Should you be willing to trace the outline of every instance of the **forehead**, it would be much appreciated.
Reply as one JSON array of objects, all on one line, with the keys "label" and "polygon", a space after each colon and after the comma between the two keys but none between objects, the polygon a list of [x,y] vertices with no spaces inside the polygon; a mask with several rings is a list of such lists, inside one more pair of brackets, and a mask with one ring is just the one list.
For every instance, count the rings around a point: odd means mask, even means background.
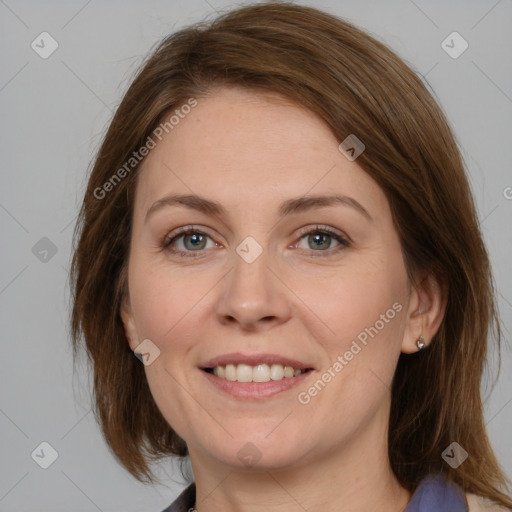
[{"label": "forehead", "polygon": [[176,192],[221,197],[228,203],[250,206],[251,202],[278,200],[304,195],[311,191],[317,193],[338,192],[346,195],[369,194],[377,185],[357,164],[346,159],[338,150],[339,142],[326,124],[312,112],[278,95],[237,88],[220,88],[197,100],[197,105],[166,133],[146,158],[140,173],[136,201],[136,210],[149,208],[152,202],[169,192]]}]

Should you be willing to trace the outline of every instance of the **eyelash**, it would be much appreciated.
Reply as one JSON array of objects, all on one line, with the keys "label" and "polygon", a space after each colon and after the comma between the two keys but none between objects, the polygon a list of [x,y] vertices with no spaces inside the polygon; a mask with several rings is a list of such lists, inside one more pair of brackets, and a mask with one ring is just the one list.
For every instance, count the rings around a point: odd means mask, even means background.
[{"label": "eyelash", "polygon": [[[173,242],[185,235],[192,234],[197,234],[204,235],[210,238],[208,234],[192,226],[191,227],[181,228],[171,237],[166,236],[160,246],[166,251],[179,256],[195,258],[204,256],[199,253],[204,252],[204,250],[194,251],[184,251],[170,248]],[[324,256],[323,254],[321,257],[327,257],[347,248],[351,245],[347,239],[327,227],[318,225],[313,228],[300,233],[299,241],[307,235],[320,233],[328,236],[336,240],[340,245],[333,250],[323,251],[312,251],[310,252],[328,253]]]}]

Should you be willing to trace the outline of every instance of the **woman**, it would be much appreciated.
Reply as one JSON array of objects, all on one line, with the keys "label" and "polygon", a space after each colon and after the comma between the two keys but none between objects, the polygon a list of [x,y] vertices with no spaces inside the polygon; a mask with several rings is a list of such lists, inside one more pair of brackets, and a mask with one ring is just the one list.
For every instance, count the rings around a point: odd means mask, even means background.
[{"label": "woman", "polygon": [[76,231],[78,240],[72,266],[74,299],[72,325],[75,354],[83,340],[94,369],[96,414],[108,444],[127,470],[141,481],[155,482],[149,464],[167,455],[189,456],[195,480],[166,511],[303,510],[460,511],[512,509],[504,477],[486,436],[479,385],[491,326],[500,334],[489,262],[461,158],[444,115],[419,78],[390,49],[348,23],[313,8],[270,2],[236,9],[212,22],[185,29],[165,39],[145,63],[117,110],[93,167]]}]

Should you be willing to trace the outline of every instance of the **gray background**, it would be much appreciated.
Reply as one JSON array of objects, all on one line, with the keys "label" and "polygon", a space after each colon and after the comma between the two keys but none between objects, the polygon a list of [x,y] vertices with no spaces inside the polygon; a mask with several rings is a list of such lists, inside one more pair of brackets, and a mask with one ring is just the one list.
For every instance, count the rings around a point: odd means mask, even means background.
[{"label": "gray background", "polygon": [[[139,484],[117,464],[103,440],[90,410],[89,379],[83,369],[73,380],[71,351],[67,325],[69,308],[68,277],[72,231],[86,182],[86,170],[112,115],[144,55],[163,35],[237,3],[223,0],[151,1],[30,1],[0,0],[0,32],[2,55],[0,72],[1,156],[0,221],[2,232],[2,262],[0,268],[0,298],[3,356],[0,361],[0,511],[162,511],[186,485],[172,460],[161,465],[158,472],[169,485],[152,487]],[[428,81],[451,123],[464,156],[477,203],[482,226],[494,269],[505,338],[501,375],[494,388],[490,385],[495,374],[495,365],[483,384],[488,430],[497,455],[508,474],[512,476],[512,442],[510,437],[512,413],[512,359],[509,346],[512,311],[512,274],[509,269],[511,252],[512,175],[511,171],[512,79],[511,55],[512,0],[449,1],[398,0],[390,2],[322,1],[308,3],[353,21],[393,48]],[[58,451],[58,459],[45,471],[35,463],[30,454],[45,440]],[[30,45],[42,31],[48,31],[60,46],[48,59],[41,58]],[[446,53],[440,43],[455,30],[470,44],[467,50],[455,60]]]}]

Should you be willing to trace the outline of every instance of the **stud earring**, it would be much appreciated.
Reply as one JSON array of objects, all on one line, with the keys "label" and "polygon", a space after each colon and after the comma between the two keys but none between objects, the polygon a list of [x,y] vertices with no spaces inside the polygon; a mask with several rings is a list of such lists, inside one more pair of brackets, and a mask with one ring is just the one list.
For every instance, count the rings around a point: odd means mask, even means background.
[{"label": "stud earring", "polygon": [[421,350],[425,348],[426,346],[424,339],[422,335],[420,335],[416,342],[418,349]]}]

